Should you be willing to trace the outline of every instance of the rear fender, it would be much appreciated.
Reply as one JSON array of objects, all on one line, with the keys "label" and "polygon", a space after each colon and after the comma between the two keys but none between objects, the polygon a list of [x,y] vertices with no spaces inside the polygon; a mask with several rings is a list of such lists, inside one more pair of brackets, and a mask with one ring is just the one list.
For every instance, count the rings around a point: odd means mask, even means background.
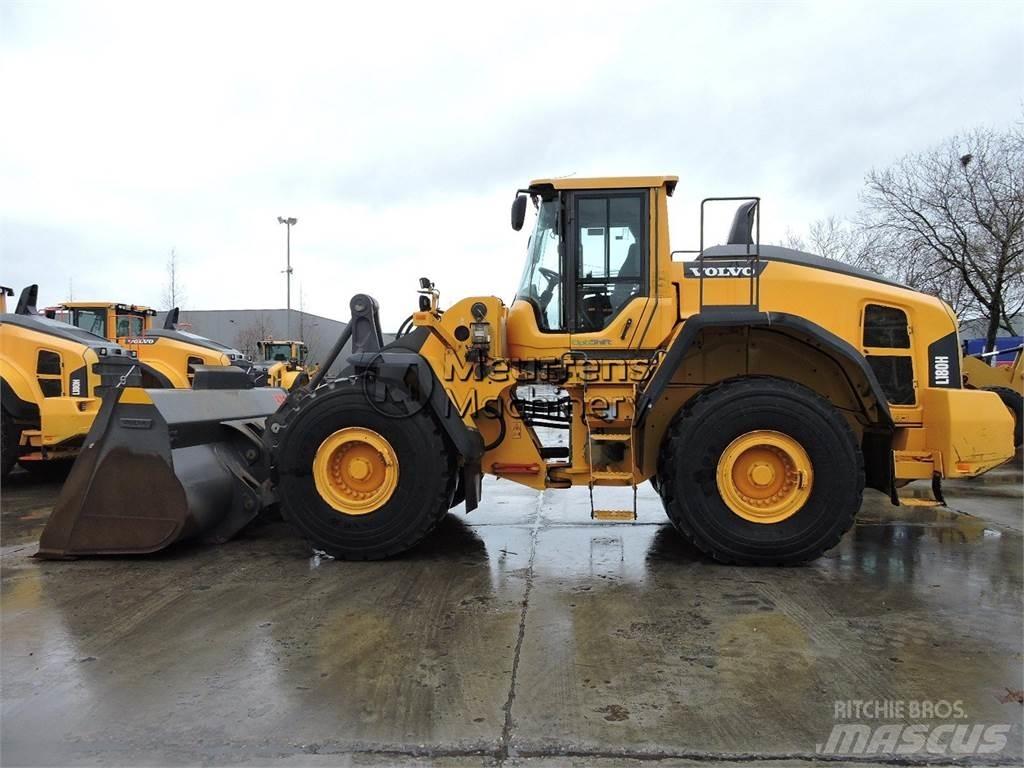
[{"label": "rear fender", "polygon": [[40,422],[39,407],[33,399],[32,391],[20,371],[0,359],[0,402],[5,410],[18,422],[38,426]]},{"label": "rear fender", "polygon": [[641,395],[638,404],[637,427],[642,427],[648,414],[669,385],[688,353],[705,329],[752,328],[783,333],[799,343],[809,345],[815,352],[831,359],[842,373],[856,403],[861,407],[864,436],[861,447],[864,453],[867,486],[892,494],[893,487],[892,442],[894,423],[886,397],[878,380],[866,359],[851,344],[822,327],[799,316],[776,312],[761,312],[747,307],[717,309],[690,317],[670,345]]},{"label": "rear fender", "polygon": [[[894,424],[882,387],[864,357],[846,341],[818,325],[798,316],[776,312],[762,312],[745,308],[729,308],[696,315],[686,320],[682,329],[671,344],[639,400],[637,426],[642,426],[650,409],[665,390],[689,350],[705,328],[738,328],[751,327],[784,330],[800,337],[837,362],[846,374],[849,385],[864,409],[868,421],[882,428],[892,429]],[[859,390],[854,377],[859,378],[866,384],[868,392],[864,393]]]}]

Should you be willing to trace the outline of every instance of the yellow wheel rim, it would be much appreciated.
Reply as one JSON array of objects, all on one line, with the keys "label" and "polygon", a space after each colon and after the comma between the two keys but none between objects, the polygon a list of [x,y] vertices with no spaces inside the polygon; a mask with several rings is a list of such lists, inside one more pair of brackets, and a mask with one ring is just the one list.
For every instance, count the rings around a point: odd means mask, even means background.
[{"label": "yellow wheel rim", "polygon": [[799,442],[782,433],[768,430],[756,430],[740,436],[731,442],[719,459],[716,475],[717,486],[721,497],[731,511],[748,521],[765,524],[777,523],[787,519],[803,507],[810,495],[813,479],[813,469],[808,455]]},{"label": "yellow wheel rim", "polygon": [[380,508],[390,499],[398,483],[399,470],[398,459],[390,443],[375,431],[359,427],[348,427],[335,432],[324,440],[316,452],[313,465],[313,475],[316,488],[322,498],[339,513],[356,516],[368,514]]}]

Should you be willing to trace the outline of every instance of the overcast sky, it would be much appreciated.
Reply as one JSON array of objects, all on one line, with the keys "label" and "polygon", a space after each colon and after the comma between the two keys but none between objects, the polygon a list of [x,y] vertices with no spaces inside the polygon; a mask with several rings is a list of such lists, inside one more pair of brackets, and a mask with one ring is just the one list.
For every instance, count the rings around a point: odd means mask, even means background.
[{"label": "overcast sky", "polygon": [[168,253],[176,248],[190,309],[284,307],[284,232],[277,215],[299,217],[293,232],[293,305],[323,315],[345,320],[350,295],[365,291],[379,298],[385,330],[392,330],[414,307],[416,277],[430,275],[442,290],[442,303],[468,295],[496,294],[510,301],[521,270],[527,232],[513,233],[507,221],[514,190],[534,177],[674,172],[681,180],[672,204],[673,248],[695,248],[698,200],[709,195],[760,194],[763,201],[763,240],[777,240],[823,216],[854,212],[864,173],[978,124],[1004,128],[1022,115],[1024,19],[1022,3],[600,3],[300,3],[0,2],[0,283],[17,288],[38,281],[43,305],[75,296],[161,305]]}]

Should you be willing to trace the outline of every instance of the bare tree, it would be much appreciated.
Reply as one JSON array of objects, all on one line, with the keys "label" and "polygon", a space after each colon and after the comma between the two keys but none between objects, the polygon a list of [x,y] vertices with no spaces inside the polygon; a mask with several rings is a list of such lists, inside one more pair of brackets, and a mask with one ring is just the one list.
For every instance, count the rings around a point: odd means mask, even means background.
[{"label": "bare tree", "polygon": [[986,348],[992,350],[1000,327],[1012,332],[1012,318],[1024,309],[1024,132],[1019,124],[1004,133],[980,128],[965,136],[953,138],[928,152],[907,156],[892,167],[868,173],[859,226],[866,237],[877,238],[872,244],[885,272],[895,270],[908,286],[938,294],[961,313],[981,315],[987,321]]},{"label": "bare tree", "polygon": [[832,217],[812,222],[806,235],[788,230],[781,244],[786,247],[804,251],[809,251],[822,256],[876,272],[892,279],[897,279],[892,266],[885,257],[883,250],[885,245],[880,238],[870,236],[851,222]]},{"label": "bare tree", "polygon": [[164,308],[168,311],[182,305],[186,299],[186,293],[180,281],[180,276],[176,251],[172,248],[166,265],[167,281],[164,288],[163,299]]},{"label": "bare tree", "polygon": [[305,332],[302,336],[302,341],[310,352],[306,357],[306,365],[311,366],[315,364],[319,352],[323,347],[321,336],[321,332],[319,332],[319,323],[306,321],[306,325]]},{"label": "bare tree", "polygon": [[272,337],[272,330],[264,315],[260,312],[251,324],[245,327],[238,332],[235,343],[235,347],[245,353],[256,357],[259,353],[258,342],[267,340]]}]

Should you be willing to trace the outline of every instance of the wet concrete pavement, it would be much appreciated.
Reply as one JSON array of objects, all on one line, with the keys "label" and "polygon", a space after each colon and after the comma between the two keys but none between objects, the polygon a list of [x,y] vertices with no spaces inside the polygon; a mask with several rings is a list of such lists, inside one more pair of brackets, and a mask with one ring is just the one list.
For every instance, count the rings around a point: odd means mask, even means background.
[{"label": "wet concrete pavement", "polygon": [[[4,765],[223,763],[306,765],[494,765],[692,764],[715,759],[807,765],[832,732],[836,701],[960,702],[964,717],[953,722],[1011,725],[1005,749],[967,762],[1021,764],[1022,619],[1021,472],[1014,466],[992,480],[949,489],[950,509],[892,508],[881,495],[869,493],[857,524],[836,549],[807,568],[745,569],[714,565],[681,542],[648,485],[640,490],[640,520],[634,524],[590,523],[585,490],[533,492],[506,482],[487,482],[483,507],[470,515],[454,514],[416,552],[385,563],[346,563],[311,558],[282,522],[263,524],[222,548],[183,546],[158,557],[42,562],[30,558],[57,489],[15,475],[2,491],[2,694],[0,759]],[[899,760],[952,762],[954,755],[898,755]],[[906,714],[894,720],[856,722],[943,723]],[[896,757],[883,754],[860,757],[876,764]]]}]

